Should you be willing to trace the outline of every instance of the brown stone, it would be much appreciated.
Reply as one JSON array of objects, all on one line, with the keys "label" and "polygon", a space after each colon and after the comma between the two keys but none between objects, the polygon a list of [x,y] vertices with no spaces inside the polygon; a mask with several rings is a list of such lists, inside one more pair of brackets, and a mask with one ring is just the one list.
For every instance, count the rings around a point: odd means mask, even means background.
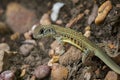
[{"label": "brown stone", "polygon": [[113,72],[114,71],[109,71],[106,76],[105,79],[106,80],[119,80],[118,77],[117,73]]},{"label": "brown stone", "polygon": [[68,69],[65,67],[59,64],[55,63],[54,63],[52,67],[51,76],[51,80],[66,80],[68,75]]},{"label": "brown stone", "polygon": [[82,58],[82,55],[80,50],[72,46],[71,46],[66,53],[65,52],[62,56],[61,55],[59,60],[60,64],[66,65],[71,64],[78,61]]},{"label": "brown stone", "polygon": [[14,32],[24,33],[25,32],[31,28],[34,23],[35,25],[36,20],[36,16],[34,12],[30,10],[27,9],[21,5],[17,3],[13,3],[15,2],[8,4],[6,14],[6,21],[7,23]]}]

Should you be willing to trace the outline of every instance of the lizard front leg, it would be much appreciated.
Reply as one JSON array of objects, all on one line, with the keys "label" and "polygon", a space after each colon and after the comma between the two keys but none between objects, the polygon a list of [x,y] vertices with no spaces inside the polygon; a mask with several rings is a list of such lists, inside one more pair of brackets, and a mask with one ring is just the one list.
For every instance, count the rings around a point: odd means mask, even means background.
[{"label": "lizard front leg", "polygon": [[56,54],[60,55],[64,54],[65,50],[64,45],[65,44],[62,40],[62,37],[55,37],[57,36],[53,37],[56,39],[56,45],[55,49],[54,49]]}]

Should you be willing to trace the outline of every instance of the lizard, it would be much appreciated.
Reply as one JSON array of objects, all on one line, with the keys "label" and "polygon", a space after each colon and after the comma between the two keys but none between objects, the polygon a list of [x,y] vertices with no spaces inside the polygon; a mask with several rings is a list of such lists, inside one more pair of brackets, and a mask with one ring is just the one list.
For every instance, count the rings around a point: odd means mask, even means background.
[{"label": "lizard", "polygon": [[[86,50],[92,52],[94,52],[92,54],[99,58],[101,60],[111,69],[115,72],[119,74],[120,74],[120,66],[115,63],[105,52],[104,50],[103,50],[91,41],[80,32],[78,32],[74,30],[69,28],[65,28],[60,26],[51,24],[52,25],[38,25],[34,28],[33,33],[33,38],[38,39],[43,38],[41,37],[46,37],[51,36],[56,39],[58,39],[63,42],[68,43],[76,47],[81,50],[81,51],[86,52]],[[87,53],[90,54],[91,54],[91,53]]]}]

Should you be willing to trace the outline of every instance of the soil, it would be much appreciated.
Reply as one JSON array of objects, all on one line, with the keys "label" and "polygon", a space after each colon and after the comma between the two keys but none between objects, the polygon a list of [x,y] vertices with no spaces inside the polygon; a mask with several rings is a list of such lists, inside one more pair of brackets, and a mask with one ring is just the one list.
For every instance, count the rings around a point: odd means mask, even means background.
[{"label": "soil", "polygon": [[[79,1],[77,3],[71,2],[76,0],[0,0],[0,9],[1,7],[4,11],[0,17],[0,21],[5,22],[5,13],[7,5],[11,2],[16,2],[20,4],[29,9],[34,10],[38,20],[42,17],[43,14],[50,11],[52,7],[52,5],[56,2],[60,2],[58,1],[65,3],[65,5],[60,11],[58,20],[59,19],[60,19],[64,22],[63,23],[59,25],[64,26],[71,20],[71,19],[76,17],[78,14],[82,13],[86,10],[90,11],[88,13],[88,14],[86,13],[83,18],[76,23],[70,28],[83,33],[85,32],[84,28],[88,25],[87,21],[89,16],[90,15],[93,8],[94,0],[77,0]],[[46,64],[50,59],[48,52],[50,49],[50,47],[51,43],[55,40],[52,38],[46,38],[38,40],[36,40],[37,44],[38,42],[42,42],[45,48],[45,49],[40,48],[42,47],[36,46],[35,46],[27,57],[20,54],[19,54],[19,50],[20,47],[25,39],[23,35],[24,34],[20,34],[20,38],[14,41],[10,39],[11,34],[13,34],[13,32],[9,32],[11,33],[4,34],[0,34],[0,43],[6,42],[10,47],[11,51],[17,51],[18,53],[14,56],[10,56],[12,57],[8,58],[8,63],[7,68],[3,69],[6,70],[12,69],[14,68],[17,70],[15,75],[16,77],[16,79],[14,80],[29,80],[29,77],[31,77],[35,68],[39,65]],[[120,0],[111,0],[113,7],[111,11],[109,13],[104,21],[99,25],[96,25],[93,21],[90,25],[91,27],[91,34],[89,38],[90,40],[96,44],[103,43],[103,44],[107,43],[107,44],[111,43],[115,45],[116,46],[120,40]],[[98,68],[96,69],[100,69],[100,73],[98,77],[95,73],[93,74],[92,75],[91,80],[103,80],[105,77],[108,71],[110,71],[111,70],[107,67],[103,72],[100,68],[104,66],[105,65],[101,60],[96,57],[93,57],[92,60],[95,65]],[[66,66],[70,66],[71,69],[75,68],[75,65],[77,68],[77,70],[70,70],[75,72],[70,72],[73,73],[69,75],[69,80],[83,80],[83,77],[82,79],[80,74],[83,68],[84,70],[85,65],[80,66],[81,61],[78,62],[76,62],[76,65],[73,64]],[[18,76],[21,74],[21,67],[24,65],[29,65],[29,68],[27,68],[27,73],[22,77]],[[104,2],[107,0],[97,0],[96,4],[99,6]],[[120,53],[120,45],[119,45],[117,53]],[[42,80],[50,80],[50,76],[44,79]],[[105,47],[102,47],[103,50],[105,50]],[[55,24],[54,22],[51,24]],[[40,79],[35,79],[38,80]]]}]

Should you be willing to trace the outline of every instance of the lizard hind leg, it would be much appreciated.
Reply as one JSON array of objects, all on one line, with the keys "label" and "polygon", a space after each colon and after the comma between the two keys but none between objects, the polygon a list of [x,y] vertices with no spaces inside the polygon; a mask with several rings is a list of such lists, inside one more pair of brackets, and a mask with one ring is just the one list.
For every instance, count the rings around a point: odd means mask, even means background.
[{"label": "lizard hind leg", "polygon": [[83,52],[82,57],[82,63],[85,64],[92,62],[91,61],[92,55],[93,57],[93,52],[87,49],[86,48]]}]

